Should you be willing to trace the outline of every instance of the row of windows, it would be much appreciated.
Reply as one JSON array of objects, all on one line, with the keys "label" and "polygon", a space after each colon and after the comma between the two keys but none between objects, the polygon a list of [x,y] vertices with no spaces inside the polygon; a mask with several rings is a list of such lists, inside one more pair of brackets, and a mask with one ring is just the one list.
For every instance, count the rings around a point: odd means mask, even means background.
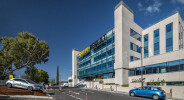
[{"label": "row of windows", "polygon": [[178,71],[184,71],[184,60],[178,60],[176,61],[167,62],[163,63],[157,64],[141,67],[135,68],[130,69],[129,72],[129,76],[141,75],[141,71],[143,74],[149,74],[164,73]]},{"label": "row of windows", "polygon": [[130,43],[130,49],[139,53],[141,53],[141,48],[137,45],[131,42]]},{"label": "row of windows", "polygon": [[130,36],[136,39],[137,41],[138,39],[141,43],[141,35],[133,30],[134,29],[130,29]]},{"label": "row of windows", "polygon": [[86,66],[91,63],[91,60],[89,60],[79,65],[79,68]]},{"label": "row of windows", "polygon": [[113,43],[114,43],[114,36],[112,37],[105,42],[98,46],[94,49],[94,53],[95,53],[107,46]]},{"label": "row of windows", "polygon": [[108,51],[101,54],[95,57],[94,58],[94,62],[98,61],[105,58],[106,57],[111,56],[109,55],[114,55],[114,48],[109,50]]},{"label": "row of windows", "polygon": [[79,57],[79,61],[81,61],[86,58],[90,56],[91,56],[91,52],[89,52],[83,55],[84,56]]},{"label": "row of windows", "polygon": [[92,74],[99,73],[97,74],[104,73],[108,70],[114,70],[114,60],[111,61],[107,62],[93,67],[80,71],[79,72],[79,76],[87,75]]},{"label": "row of windows", "polygon": [[130,61],[134,61],[139,60],[141,59],[133,56],[130,56]]},{"label": "row of windows", "polygon": [[[173,23],[169,23],[171,24],[167,24],[166,27],[166,52],[174,51],[173,50]],[[156,55],[160,54],[159,48],[160,50],[159,39],[159,29],[158,29],[154,31],[154,55]],[[144,35],[144,58],[148,57],[149,53],[149,48],[148,43],[149,39],[148,38],[148,34]]]}]

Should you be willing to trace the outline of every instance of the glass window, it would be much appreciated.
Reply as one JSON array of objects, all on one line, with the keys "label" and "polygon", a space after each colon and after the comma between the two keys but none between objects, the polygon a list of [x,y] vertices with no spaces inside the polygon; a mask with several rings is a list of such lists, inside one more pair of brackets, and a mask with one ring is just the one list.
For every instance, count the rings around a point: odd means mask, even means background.
[{"label": "glass window", "polygon": [[152,66],[146,66],[145,70],[146,68],[146,74],[152,74]]},{"label": "glass window", "polygon": [[178,81],[174,82],[166,82],[166,85],[177,86],[184,86],[184,81]]},{"label": "glass window", "polygon": [[139,53],[141,53],[141,48],[137,45],[131,42],[130,43],[130,49]]},{"label": "glass window", "polygon": [[138,40],[139,41],[141,41],[141,35],[133,30],[134,29],[130,29],[130,36]]},{"label": "glass window", "polygon": [[159,73],[160,64],[156,64],[152,66],[153,68],[153,73]]},{"label": "glass window", "polygon": [[180,70],[184,70],[184,60],[180,60]]},{"label": "glass window", "polygon": [[148,46],[148,34],[147,34],[145,35],[144,36],[144,58],[148,57],[149,53]]},{"label": "glass window", "polygon": [[179,71],[179,61],[171,61],[173,62],[168,62],[167,65],[167,72],[178,71]]},{"label": "glass window", "polygon": [[136,71],[136,75],[141,75],[141,67],[139,67],[135,69]]},{"label": "glass window", "polygon": [[154,55],[158,55],[159,53],[159,29],[158,29],[154,31]]},{"label": "glass window", "polygon": [[129,70],[129,76],[134,76],[135,74],[135,69],[133,68]]},{"label": "glass window", "polygon": [[166,52],[174,51],[173,50],[173,23],[169,23],[171,24],[166,25]]},{"label": "glass window", "polygon": [[183,27],[179,21],[179,49],[182,49],[183,47]]},{"label": "glass window", "polygon": [[160,66],[160,71],[158,72],[162,73],[166,73],[166,63],[161,63]]}]

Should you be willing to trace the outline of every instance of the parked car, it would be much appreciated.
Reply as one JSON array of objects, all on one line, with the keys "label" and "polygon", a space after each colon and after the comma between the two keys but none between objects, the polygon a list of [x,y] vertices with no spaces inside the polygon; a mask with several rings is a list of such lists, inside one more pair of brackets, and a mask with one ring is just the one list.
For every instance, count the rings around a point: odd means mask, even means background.
[{"label": "parked car", "polygon": [[14,87],[27,89],[31,91],[34,90],[41,90],[42,88],[42,86],[30,80],[23,79],[13,78],[11,79],[6,82],[6,86],[9,88]]},{"label": "parked car", "polygon": [[68,82],[64,82],[62,85],[62,87],[68,87]]},{"label": "parked car", "polygon": [[164,89],[163,91],[161,87],[147,86],[142,86],[144,87],[140,87],[135,89],[130,90],[129,93],[130,96],[140,96],[153,98],[155,100],[161,99],[165,99],[166,97],[166,95]]}]

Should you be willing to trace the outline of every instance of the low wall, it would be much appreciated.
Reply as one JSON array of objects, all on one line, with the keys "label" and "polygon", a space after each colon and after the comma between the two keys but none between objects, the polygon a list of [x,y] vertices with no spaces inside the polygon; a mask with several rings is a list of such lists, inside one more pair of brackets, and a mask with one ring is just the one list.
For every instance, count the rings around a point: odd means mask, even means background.
[{"label": "low wall", "polygon": [[110,78],[108,79],[103,79],[103,83],[105,84],[110,83],[115,83],[115,78]]},{"label": "low wall", "polygon": [[0,85],[5,85],[7,80],[0,80]]},{"label": "low wall", "polygon": [[[177,98],[184,99],[184,86],[161,86],[159,87],[163,87],[162,88],[166,93],[170,93],[171,92],[171,94],[173,98]],[[170,91],[171,89],[172,91]]]},{"label": "low wall", "polygon": [[[111,85],[99,84],[99,82],[85,82],[85,83],[87,86],[87,88],[101,89],[106,90],[118,91],[125,92],[129,92],[129,90],[136,88],[141,87],[141,83],[131,83],[130,82],[129,87],[124,87],[116,85]],[[158,86],[161,87],[167,94],[170,93],[171,88],[172,90],[171,96],[174,98],[176,98],[183,99],[184,97],[184,86]],[[144,86],[146,86],[145,83]]]}]

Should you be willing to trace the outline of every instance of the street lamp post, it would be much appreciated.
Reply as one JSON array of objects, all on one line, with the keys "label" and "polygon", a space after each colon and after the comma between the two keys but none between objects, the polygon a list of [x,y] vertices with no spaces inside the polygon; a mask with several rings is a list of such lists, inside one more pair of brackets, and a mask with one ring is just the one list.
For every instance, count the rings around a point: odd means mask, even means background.
[{"label": "street lamp post", "polygon": [[142,53],[143,49],[142,51],[142,46],[140,46],[141,52],[141,86],[143,86],[143,79],[144,81],[143,76],[143,62]]}]

